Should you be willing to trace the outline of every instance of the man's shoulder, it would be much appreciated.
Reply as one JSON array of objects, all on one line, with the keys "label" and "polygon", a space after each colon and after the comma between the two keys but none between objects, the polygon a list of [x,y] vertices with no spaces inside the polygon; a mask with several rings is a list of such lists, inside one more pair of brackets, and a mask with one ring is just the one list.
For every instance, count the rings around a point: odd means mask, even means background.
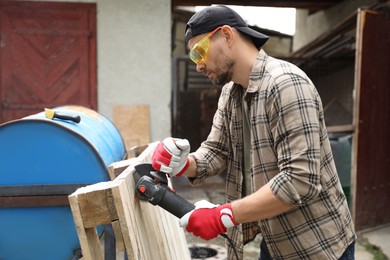
[{"label": "man's shoulder", "polygon": [[306,81],[307,83],[311,82],[309,78],[304,71],[289,61],[268,56],[265,63],[264,77],[268,77],[272,79],[275,83],[279,84],[283,82],[300,79]]},{"label": "man's shoulder", "polygon": [[270,56],[269,55],[265,64],[266,67],[269,72],[276,74],[285,74],[287,73],[300,74],[304,73],[301,69],[294,64],[286,60],[277,58]]}]

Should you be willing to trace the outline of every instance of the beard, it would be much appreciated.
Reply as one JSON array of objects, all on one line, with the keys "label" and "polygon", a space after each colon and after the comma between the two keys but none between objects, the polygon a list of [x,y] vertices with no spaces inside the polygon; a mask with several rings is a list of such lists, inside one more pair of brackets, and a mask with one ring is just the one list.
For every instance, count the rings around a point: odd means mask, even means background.
[{"label": "beard", "polygon": [[232,80],[235,62],[232,60],[226,57],[219,63],[222,64],[222,65],[214,71],[216,77],[211,79],[212,84],[219,87],[223,87],[226,83],[228,83]]}]

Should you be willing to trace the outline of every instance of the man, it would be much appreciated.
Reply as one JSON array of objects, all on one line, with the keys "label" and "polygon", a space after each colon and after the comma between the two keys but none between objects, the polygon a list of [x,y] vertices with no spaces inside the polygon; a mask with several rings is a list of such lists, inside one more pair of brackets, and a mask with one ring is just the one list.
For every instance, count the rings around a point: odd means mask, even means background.
[{"label": "man", "polygon": [[[327,134],[321,100],[312,82],[302,71],[292,64],[268,56],[261,48],[269,37],[250,29],[237,13],[225,6],[211,6],[195,14],[187,23],[185,39],[190,50],[190,57],[196,64],[196,70],[204,74],[216,85],[223,86],[210,134],[198,150],[189,155],[190,145],[186,139],[166,138],[156,149],[152,158],[154,168],[165,172],[172,177],[184,175],[194,184],[199,184],[206,178],[220,173],[227,169],[226,204],[219,206],[204,201],[196,204],[196,209],[182,218],[179,223],[195,235],[207,240],[224,233],[231,227],[231,237],[242,258],[243,246],[261,232],[263,239],[261,243],[259,259],[354,259],[354,243],[356,238],[350,212],[336,170]],[[228,247],[229,258],[233,257],[232,248]]]}]

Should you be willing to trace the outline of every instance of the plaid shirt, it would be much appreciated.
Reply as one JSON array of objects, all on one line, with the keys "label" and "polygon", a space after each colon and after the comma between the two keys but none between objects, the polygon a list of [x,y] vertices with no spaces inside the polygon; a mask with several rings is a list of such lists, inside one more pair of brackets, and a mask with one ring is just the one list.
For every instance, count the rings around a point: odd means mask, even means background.
[{"label": "plaid shirt", "polygon": [[[351,215],[336,170],[327,133],[321,100],[313,84],[306,74],[292,64],[270,57],[261,49],[252,69],[247,90],[247,99],[250,117],[251,147],[250,155],[251,167],[252,192],[261,188],[265,183],[270,182],[272,192],[281,200],[295,207],[291,210],[271,218],[251,223],[245,223],[233,228],[230,235],[242,257],[243,245],[252,240],[260,231],[265,240],[273,259],[338,259],[346,249],[356,238]],[[211,131],[207,139],[198,150],[191,154],[197,163],[197,177],[189,180],[194,184],[200,183],[206,178],[220,173],[227,169],[226,200],[231,201],[241,198],[243,179],[243,126],[242,103],[243,87],[232,82],[224,85],[218,104],[218,109],[214,117]],[[233,254],[229,247],[229,259]]]}]

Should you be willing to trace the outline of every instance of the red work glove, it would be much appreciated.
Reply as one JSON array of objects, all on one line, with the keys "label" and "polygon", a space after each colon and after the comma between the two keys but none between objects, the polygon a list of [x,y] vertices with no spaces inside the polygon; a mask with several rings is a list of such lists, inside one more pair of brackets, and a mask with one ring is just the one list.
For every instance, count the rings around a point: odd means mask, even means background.
[{"label": "red work glove", "polygon": [[205,240],[209,240],[214,238],[221,234],[225,233],[227,229],[236,225],[238,225],[234,219],[232,210],[231,203],[228,203],[220,206],[216,205],[204,200],[195,203],[196,208],[192,211],[183,216],[180,220],[180,226],[186,226],[186,230],[201,238]]},{"label": "red work glove", "polygon": [[163,142],[159,143],[156,148],[152,156],[152,167],[156,170],[161,171],[167,174],[171,177],[178,176],[182,175],[187,169],[189,165],[188,155],[190,151],[190,145],[188,140],[169,137],[163,140]]}]

